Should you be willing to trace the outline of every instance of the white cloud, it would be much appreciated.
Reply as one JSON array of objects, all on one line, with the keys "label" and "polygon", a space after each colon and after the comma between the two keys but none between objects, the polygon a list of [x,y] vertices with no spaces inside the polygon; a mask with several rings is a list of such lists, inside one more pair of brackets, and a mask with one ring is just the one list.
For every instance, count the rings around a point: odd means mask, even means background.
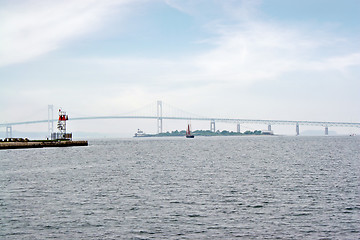
[{"label": "white cloud", "polygon": [[71,0],[59,1],[36,1],[16,1],[2,7],[0,11],[0,66],[26,61],[44,54],[59,48],[68,41],[87,33],[96,31],[106,19],[110,15],[114,13],[115,6],[118,9],[136,1],[126,0],[111,0],[99,1],[93,0],[75,1]]},{"label": "white cloud", "polygon": [[[222,85],[245,86],[258,81],[271,81],[289,72],[306,71],[316,71],[320,72],[333,71],[344,72],[350,66],[359,65],[359,52],[354,52],[351,47],[341,52],[332,53],[331,49],[337,49],[339,45],[346,45],[348,40],[329,31],[319,31],[317,27],[287,25],[272,21],[265,21],[258,17],[256,7],[260,2],[241,1],[232,8],[230,6],[233,1],[215,1],[216,5],[220,7],[228,19],[229,15],[225,13],[231,12],[230,16],[232,23],[221,23],[222,21],[208,22],[205,27],[214,34],[213,38],[203,40],[213,47],[186,58],[159,58],[155,56],[151,58],[129,58],[121,57],[90,59],[83,60],[84,64],[90,64],[94,70],[99,69],[103,72],[114,74],[109,78],[116,77],[126,84],[133,85],[141,85],[153,88],[160,86],[165,90],[180,89],[187,86],[193,88],[199,87],[203,88],[208,85]],[[166,0],[165,2],[172,7],[195,16],[197,14],[205,14],[200,10],[207,1],[188,1]]]},{"label": "white cloud", "polygon": [[[337,69],[351,65],[358,64],[357,53],[345,53],[341,56],[330,56],[326,58],[322,56],[321,48],[334,48],[341,39],[328,39],[328,35],[320,36],[312,29],[298,29],[292,26],[281,25],[275,22],[265,22],[258,18],[258,12],[257,8],[261,1],[213,1],[211,11],[219,10],[224,18],[231,20],[232,24],[221,23],[222,21],[209,21],[206,25],[206,29],[217,35],[205,42],[213,44],[213,48],[201,54],[195,55],[188,59],[156,59],[156,57],[149,59],[125,59],[120,57],[116,60],[112,59],[108,60],[102,59],[101,65],[105,68],[110,69],[121,61],[121,66],[126,66],[125,71],[129,74],[141,75],[138,67],[145,68],[146,76],[172,82],[186,81],[207,82],[221,81],[242,84],[247,84],[257,80],[269,79],[280,75],[285,72],[301,69],[325,70],[330,68]],[[68,1],[59,2],[47,1],[30,1],[4,6],[0,11],[0,66],[26,61],[55,50],[77,37],[95,31],[101,27],[108,15],[128,5],[139,1],[124,0],[118,1],[114,0],[98,1],[93,0],[79,1]],[[163,0],[170,6],[190,14],[194,17],[202,15],[208,11],[208,1],[195,1]]]},{"label": "white cloud", "polygon": [[318,71],[320,71],[335,70],[345,74],[347,73],[347,69],[354,66],[360,66],[360,50],[359,52],[351,53],[343,55],[337,56],[332,56],[323,60],[324,61],[312,61],[306,64],[303,64],[303,69],[312,69]]},{"label": "white cloud", "polygon": [[262,0],[195,0],[164,0],[165,3],[169,5],[169,6],[187,14],[191,15],[200,19],[218,18],[219,19],[230,18],[240,20],[254,18],[254,16],[259,14],[258,10],[258,6],[261,4]]},{"label": "white cloud", "polygon": [[[256,81],[273,80],[285,73],[299,71],[336,71],[345,72],[348,67],[360,65],[359,59],[360,49],[356,48],[350,43],[355,41],[336,34],[335,30],[328,27],[323,29],[321,25],[311,26],[305,24],[299,25],[276,22],[264,17],[258,10],[262,1],[233,1],[213,1],[218,8],[217,10],[223,13],[222,18],[206,23],[205,28],[216,35],[211,39],[203,40],[208,44],[212,44],[213,48],[201,54],[194,56],[190,59],[185,60],[186,64],[192,65],[196,71],[187,73],[187,79],[200,80],[207,82],[223,84],[229,83],[235,85],[246,85]],[[194,9],[206,9],[206,4],[201,1],[195,3],[191,1],[166,0],[169,5],[179,10],[198,17],[203,13]]]},{"label": "white cloud", "polygon": [[306,32],[302,30],[278,25],[274,23],[266,23],[258,21],[224,27],[215,25],[213,31],[217,32],[217,36],[206,41],[214,46],[202,53],[183,58],[174,59],[154,58],[113,58],[83,59],[81,63],[89,64],[94,71],[100,70],[101,73],[113,73],[114,79],[116,75],[123,83],[132,85],[141,84],[151,86],[158,85],[170,89],[188,86],[194,88],[209,85],[222,85],[245,86],[258,81],[271,81],[286,73],[300,71],[316,71],[320,72],[333,71],[345,72],[348,67],[360,65],[360,52],[354,53],[345,51],[341,54],[332,54],[324,56],[324,49],[336,48],[340,40],[336,38],[330,39],[326,36],[318,36],[310,31]]},{"label": "white cloud", "polygon": [[[210,31],[213,37],[208,39],[203,39],[207,48],[203,48],[190,56],[176,58],[152,56],[148,58],[129,57],[117,55],[87,58],[83,56],[74,56],[70,59],[55,59],[48,65],[43,63],[31,66],[33,73],[45,66],[50,66],[45,75],[36,73],[28,78],[43,83],[51,77],[53,82],[48,84],[33,102],[24,101],[30,110],[35,104],[43,104],[43,98],[54,103],[59,102],[65,105],[82,108],[86,112],[95,112],[99,115],[117,113],[118,109],[130,110],[159,99],[204,115],[228,116],[240,112],[242,117],[287,118],[297,119],[302,118],[312,119],[315,111],[319,114],[333,114],[333,119],[338,119],[342,115],[330,105],[340,101],[326,95],[321,101],[313,102],[314,98],[309,97],[304,106],[304,99],[299,100],[282,97],[281,92],[289,91],[289,84],[278,83],[277,80],[289,76],[302,84],[302,76],[310,77],[309,81],[323,80],[334,73],[348,74],[352,77],[340,81],[353,81],[358,75],[352,68],[360,65],[360,50],[349,43],[359,40],[344,37],[329,29],[319,29],[319,26],[298,26],[272,21],[266,21],[257,15],[256,5],[239,4],[241,9],[231,8],[229,2],[218,0],[216,6],[222,6],[223,16],[226,20],[208,17],[204,27],[204,31]],[[126,6],[130,1],[73,1],[30,4],[26,2],[22,7],[9,8],[1,13],[0,28],[0,66],[32,59],[60,47],[77,37],[94,31],[103,24],[105,16],[112,12],[112,6]],[[199,14],[204,14],[201,7],[192,1],[168,1],[172,6],[195,17]],[[261,85],[263,80],[277,84],[269,95],[251,90],[251,84]],[[58,95],[58,84],[61,80],[64,88],[71,86],[70,90],[65,89],[69,97],[65,99]],[[354,104],[360,101],[348,101],[342,97],[340,104],[346,105],[350,112],[357,108]],[[21,87],[30,89],[29,100],[34,88],[32,83]],[[309,115],[303,115],[306,110],[297,111],[307,105]],[[68,73],[57,74],[64,68],[69,69]],[[312,90],[313,96],[319,93],[318,89]],[[282,84],[286,85],[282,90],[277,89]],[[12,86],[13,91],[24,95]],[[303,91],[308,91],[307,86],[303,86]],[[328,107],[322,107],[325,101]],[[306,94],[311,95],[311,88]],[[199,1],[206,5],[207,1]],[[334,89],[326,89],[330,92]]]}]

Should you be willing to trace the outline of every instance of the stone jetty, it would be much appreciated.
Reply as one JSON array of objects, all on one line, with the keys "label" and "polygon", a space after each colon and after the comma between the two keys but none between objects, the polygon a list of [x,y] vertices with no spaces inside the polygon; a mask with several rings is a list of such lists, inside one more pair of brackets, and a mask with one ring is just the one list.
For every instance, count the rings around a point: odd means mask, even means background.
[{"label": "stone jetty", "polygon": [[0,138],[0,150],[5,149],[9,149],[30,148],[35,148],[54,147],[60,147],[81,146],[88,146],[88,141],[83,141],[63,140],[31,140],[19,138],[15,139],[7,139],[1,140]]}]

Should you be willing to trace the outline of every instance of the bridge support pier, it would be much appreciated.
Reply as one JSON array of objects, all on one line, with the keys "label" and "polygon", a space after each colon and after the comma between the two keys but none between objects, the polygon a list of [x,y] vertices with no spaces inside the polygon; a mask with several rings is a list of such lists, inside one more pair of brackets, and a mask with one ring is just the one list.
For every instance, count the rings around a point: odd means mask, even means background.
[{"label": "bridge support pier", "polygon": [[11,126],[6,126],[6,138],[12,138],[12,126],[10,125]]},{"label": "bridge support pier", "polygon": [[297,122],[296,127],[296,134],[298,137],[299,133],[299,124]]},{"label": "bridge support pier", "polygon": [[51,138],[51,134],[54,132],[54,128],[53,123],[54,123],[53,112],[53,105],[48,105],[48,135],[49,139]]},{"label": "bridge support pier", "polygon": [[328,135],[328,126],[325,126],[325,135]]},{"label": "bridge support pier", "polygon": [[268,127],[268,131],[271,131],[271,124],[269,124]]},{"label": "bridge support pier", "polygon": [[237,123],[237,133],[240,133],[240,123]]},{"label": "bridge support pier", "polygon": [[215,132],[216,131],[215,124],[215,120],[211,120],[210,126],[210,130],[211,132]]},{"label": "bridge support pier", "polygon": [[157,131],[158,135],[160,133],[162,133],[162,128],[163,130],[162,123],[162,101],[157,101]]}]

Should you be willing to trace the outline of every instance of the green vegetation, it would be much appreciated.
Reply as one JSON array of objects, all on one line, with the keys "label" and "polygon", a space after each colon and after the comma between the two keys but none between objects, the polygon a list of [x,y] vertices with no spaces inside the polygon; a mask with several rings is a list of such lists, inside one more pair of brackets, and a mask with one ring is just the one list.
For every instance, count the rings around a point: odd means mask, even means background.
[{"label": "green vegetation", "polygon": [[[260,135],[263,133],[262,132],[258,130],[252,131],[247,131],[243,133],[234,132],[232,131],[225,131],[227,130],[213,132],[209,130],[196,130],[192,132],[193,135],[198,136],[231,136],[250,135]],[[163,133],[152,135],[151,136],[161,137],[172,136],[184,136],[186,135],[186,131],[184,130],[180,131],[176,130],[175,131]]]}]

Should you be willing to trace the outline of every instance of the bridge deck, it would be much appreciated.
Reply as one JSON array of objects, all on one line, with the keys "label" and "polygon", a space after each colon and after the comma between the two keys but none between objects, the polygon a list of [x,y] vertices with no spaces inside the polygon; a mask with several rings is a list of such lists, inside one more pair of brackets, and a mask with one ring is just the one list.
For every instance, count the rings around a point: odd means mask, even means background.
[{"label": "bridge deck", "polygon": [[[195,117],[171,117],[163,116],[162,119],[167,120],[183,120],[206,121],[214,121],[223,122],[242,123],[260,124],[281,125],[294,125],[298,124],[298,125],[321,126],[328,127],[332,126],[345,127],[356,127],[360,128],[360,123],[340,122],[331,122],[309,121],[305,121],[283,120],[270,120],[248,119],[226,118],[217,118]],[[110,119],[158,119],[158,116],[95,116],[91,117],[81,117],[69,118],[69,121],[82,120]],[[48,120],[36,120],[32,121],[14,122],[4,123],[0,123],[0,127],[4,127],[8,126],[19,125],[33,124],[44,123],[48,122]],[[57,121],[56,119],[51,121]]]}]

